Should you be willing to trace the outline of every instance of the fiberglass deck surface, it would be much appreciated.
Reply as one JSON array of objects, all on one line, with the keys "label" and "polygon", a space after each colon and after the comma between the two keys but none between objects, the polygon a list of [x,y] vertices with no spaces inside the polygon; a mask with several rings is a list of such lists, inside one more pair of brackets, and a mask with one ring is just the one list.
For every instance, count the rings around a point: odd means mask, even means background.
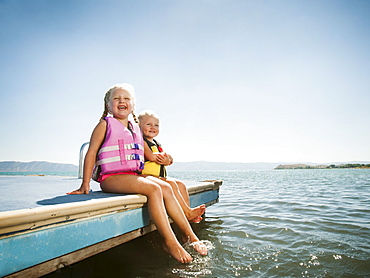
[{"label": "fiberglass deck surface", "polygon": [[115,196],[123,195],[125,194],[113,194],[103,193],[100,189],[99,184],[93,181],[91,183],[92,192],[88,195],[67,195],[66,193],[79,188],[82,180],[77,178],[69,177],[41,176],[0,176],[0,211],[9,211],[13,210],[34,208],[43,206],[84,201]]},{"label": "fiberglass deck surface", "polygon": [[[82,180],[77,178],[71,177],[43,176],[0,176],[0,212],[4,211],[8,211],[33,208],[51,205],[71,203],[120,196],[125,196],[125,194],[112,194],[102,192],[98,183],[93,181],[90,182],[92,192],[87,195],[67,195],[66,193],[79,188]],[[188,182],[187,180],[186,185],[196,184],[196,182]]]}]

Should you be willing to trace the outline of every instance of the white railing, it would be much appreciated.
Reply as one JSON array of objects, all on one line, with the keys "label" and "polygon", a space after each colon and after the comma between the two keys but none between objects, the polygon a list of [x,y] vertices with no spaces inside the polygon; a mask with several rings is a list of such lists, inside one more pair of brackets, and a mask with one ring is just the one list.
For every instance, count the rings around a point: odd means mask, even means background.
[{"label": "white railing", "polygon": [[84,155],[84,150],[87,145],[89,145],[89,142],[87,142],[83,144],[82,145],[80,149],[79,158],[79,167],[78,178],[81,179],[83,175],[83,171]]}]

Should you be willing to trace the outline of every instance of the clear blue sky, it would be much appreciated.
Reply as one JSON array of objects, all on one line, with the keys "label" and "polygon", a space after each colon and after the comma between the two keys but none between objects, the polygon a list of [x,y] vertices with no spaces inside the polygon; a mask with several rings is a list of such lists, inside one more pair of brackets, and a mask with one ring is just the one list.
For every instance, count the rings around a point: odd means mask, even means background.
[{"label": "clear blue sky", "polygon": [[129,82],[135,87],[137,99],[137,113],[147,108],[156,111],[161,117],[161,131],[158,139],[177,161],[263,162],[313,162],[370,161],[370,0],[347,1],[245,0],[189,0],[145,1],[67,0],[59,1],[37,0],[0,0],[0,143],[1,147],[0,160],[32,161],[39,160],[77,164],[80,145],[88,140],[103,111],[103,97],[107,88],[116,83]]}]

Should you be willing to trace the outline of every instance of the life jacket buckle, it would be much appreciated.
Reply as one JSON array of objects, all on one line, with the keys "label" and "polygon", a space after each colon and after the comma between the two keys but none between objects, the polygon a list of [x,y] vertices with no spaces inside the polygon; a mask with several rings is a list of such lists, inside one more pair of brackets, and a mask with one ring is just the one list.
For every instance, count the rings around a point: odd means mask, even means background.
[{"label": "life jacket buckle", "polygon": [[140,160],[140,155],[138,154],[132,154],[131,157],[132,160]]},{"label": "life jacket buckle", "polygon": [[131,149],[139,150],[140,148],[138,143],[131,143]]}]

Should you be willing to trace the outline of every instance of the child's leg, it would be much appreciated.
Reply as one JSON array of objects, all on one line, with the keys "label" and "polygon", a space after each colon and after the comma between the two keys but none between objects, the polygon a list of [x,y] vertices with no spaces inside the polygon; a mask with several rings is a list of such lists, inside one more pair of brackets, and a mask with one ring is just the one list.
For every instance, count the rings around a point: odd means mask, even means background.
[{"label": "child's leg", "polygon": [[[185,237],[189,239],[191,243],[192,242],[198,242],[199,240],[193,231],[179,203],[176,198],[174,193],[170,185],[166,182],[162,180],[152,176],[147,176],[146,178],[160,185],[163,193],[164,203],[166,207],[167,212],[169,216],[178,226],[183,233]],[[193,246],[200,254],[205,255],[207,254],[207,247],[203,244],[199,244]]]},{"label": "child's leg", "polygon": [[188,192],[186,186],[182,181],[172,178],[163,178],[163,181],[164,180],[170,184],[178,201],[183,209],[186,216],[189,221],[197,223],[201,221],[206,208],[204,204],[194,208],[190,208],[190,201]]},{"label": "child's leg", "polygon": [[101,184],[101,187],[104,192],[117,193],[142,194],[146,196],[148,200],[148,207],[151,218],[162,236],[168,252],[178,261],[182,263],[187,263],[193,260],[192,258],[180,244],[172,230],[167,216],[161,187],[157,184],[143,177],[131,175],[117,175],[106,178]]},{"label": "child's leg", "polygon": [[[175,180],[177,185],[178,185],[180,192],[182,195],[184,199],[184,200],[188,205],[190,208],[190,203],[189,194],[185,184],[180,180],[176,179],[172,179]],[[190,219],[193,220],[197,220],[198,219],[199,221],[202,220],[201,215],[205,214],[206,206],[203,204],[199,206],[192,209],[195,211],[196,211],[197,217]]]},{"label": "child's leg", "polygon": [[174,180],[172,181],[176,182],[177,186],[178,186],[178,190],[179,190],[184,200],[189,207],[190,207],[190,201],[188,192],[185,184],[181,181],[177,179],[169,178],[167,179],[170,180]]}]

